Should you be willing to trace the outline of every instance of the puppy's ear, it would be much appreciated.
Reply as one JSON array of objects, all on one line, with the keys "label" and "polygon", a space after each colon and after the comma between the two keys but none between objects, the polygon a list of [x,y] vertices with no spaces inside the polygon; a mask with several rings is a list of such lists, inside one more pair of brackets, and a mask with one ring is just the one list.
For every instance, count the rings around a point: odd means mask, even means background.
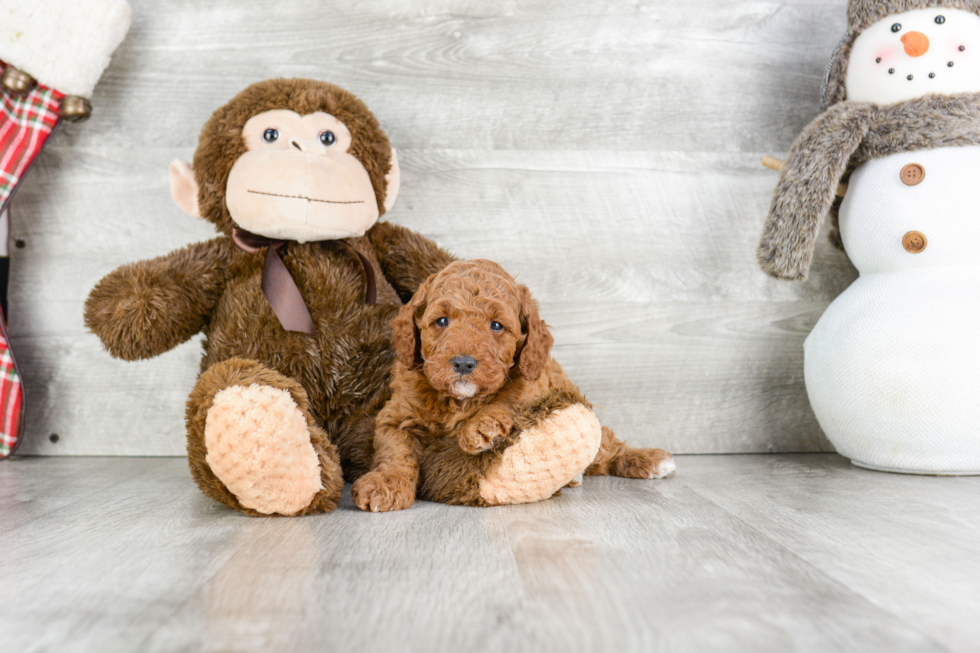
[{"label": "puppy's ear", "polygon": [[421,339],[419,330],[416,324],[416,316],[425,312],[429,280],[426,280],[418,289],[408,303],[402,306],[392,325],[392,344],[399,361],[407,368],[411,369],[422,365],[424,361],[421,352]]},{"label": "puppy's ear", "polygon": [[537,380],[541,375],[550,357],[553,340],[547,326],[540,318],[536,301],[531,296],[527,286],[520,286],[520,318],[522,330],[526,337],[524,342],[517,355],[518,368],[522,376],[528,380]]}]

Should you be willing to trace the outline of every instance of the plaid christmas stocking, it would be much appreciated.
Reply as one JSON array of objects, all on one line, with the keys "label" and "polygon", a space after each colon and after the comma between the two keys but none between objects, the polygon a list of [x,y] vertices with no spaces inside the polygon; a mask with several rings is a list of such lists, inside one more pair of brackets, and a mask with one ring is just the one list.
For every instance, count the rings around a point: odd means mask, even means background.
[{"label": "plaid christmas stocking", "polygon": [[[13,454],[21,440],[23,420],[23,386],[7,333],[7,284],[9,272],[8,244],[9,234],[9,214],[7,207],[21,180],[61,120],[59,109],[65,95],[40,84],[23,94],[0,82],[0,241],[0,336],[0,459]],[[0,75],[6,73],[9,66],[0,60]],[[16,76],[28,83],[30,78]]]},{"label": "plaid christmas stocking", "polygon": [[0,317],[0,458],[4,458],[14,453],[20,441],[23,419],[23,389],[19,372],[7,337],[6,320],[5,315]]},{"label": "plaid christmas stocking", "polygon": [[[5,209],[20,181],[41,150],[61,119],[59,110],[64,94],[39,84],[24,95],[20,95],[0,84],[0,167],[0,210]],[[9,66],[0,60],[0,69],[5,74]]]},{"label": "plaid christmas stocking", "polygon": [[63,121],[73,122],[87,118],[91,111],[89,98],[112,53],[123,39],[130,25],[131,9],[125,0],[0,0],[0,102],[0,310],[0,460],[11,455],[20,443],[23,423],[24,399],[23,386],[7,333],[7,276],[9,268],[8,250],[10,202],[24,177],[48,140]]}]

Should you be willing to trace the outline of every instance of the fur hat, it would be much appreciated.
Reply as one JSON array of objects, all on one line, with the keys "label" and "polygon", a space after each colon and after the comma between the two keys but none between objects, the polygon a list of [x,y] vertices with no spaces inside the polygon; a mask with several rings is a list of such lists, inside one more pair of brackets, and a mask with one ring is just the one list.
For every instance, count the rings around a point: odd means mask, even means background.
[{"label": "fur hat", "polygon": [[855,40],[867,27],[889,16],[917,9],[938,8],[952,8],[980,14],[980,0],[848,0],[848,32],[838,46],[828,66],[822,90],[822,108],[825,109],[838,102],[846,99],[845,80],[850,53]]}]

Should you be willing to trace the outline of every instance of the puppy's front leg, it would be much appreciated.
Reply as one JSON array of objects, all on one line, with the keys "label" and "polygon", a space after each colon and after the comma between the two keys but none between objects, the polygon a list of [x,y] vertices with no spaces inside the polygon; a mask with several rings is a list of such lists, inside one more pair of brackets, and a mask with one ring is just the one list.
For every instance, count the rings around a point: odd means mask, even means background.
[{"label": "puppy's front leg", "polygon": [[513,415],[510,409],[504,406],[496,405],[491,405],[479,411],[463,425],[458,439],[460,447],[467,453],[474,454],[488,450],[511,432],[513,425]]},{"label": "puppy's front leg", "polygon": [[641,449],[633,448],[616,438],[612,430],[603,425],[601,446],[592,464],[586,469],[585,474],[590,476],[601,475],[646,479],[660,479],[675,471],[676,466],[670,453],[662,449],[648,448]]},{"label": "puppy's front leg", "polygon": [[414,503],[419,475],[419,443],[410,431],[412,420],[402,418],[391,400],[378,416],[374,442],[375,448],[372,470],[360,477],[352,486],[352,498],[360,509],[373,512],[393,511],[408,508]]}]

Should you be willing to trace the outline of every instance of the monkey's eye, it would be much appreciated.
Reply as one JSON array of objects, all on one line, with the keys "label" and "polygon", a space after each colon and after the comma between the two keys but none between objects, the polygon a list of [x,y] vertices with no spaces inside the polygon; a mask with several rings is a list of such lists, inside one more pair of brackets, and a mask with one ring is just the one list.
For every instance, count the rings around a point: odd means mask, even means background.
[{"label": "monkey's eye", "polygon": [[441,317],[436,321],[436,325],[444,328],[448,326],[449,325],[449,321],[448,317]]},{"label": "monkey's eye", "polygon": [[322,132],[319,136],[319,140],[325,145],[330,146],[334,144],[336,140],[335,134],[330,130]]},{"label": "monkey's eye", "polygon": [[943,15],[937,15],[935,19],[935,23],[940,25],[944,24],[946,19]]},{"label": "monkey's eye", "polygon": [[279,134],[278,130],[271,128],[264,131],[263,140],[268,143],[275,142],[279,138]]},{"label": "monkey's eye", "polygon": [[497,321],[493,321],[490,323],[490,327],[492,331],[498,332],[503,330],[503,325]]},{"label": "monkey's eye", "polygon": [[894,33],[901,31],[902,27],[900,23],[896,23],[892,25],[891,30]]}]

